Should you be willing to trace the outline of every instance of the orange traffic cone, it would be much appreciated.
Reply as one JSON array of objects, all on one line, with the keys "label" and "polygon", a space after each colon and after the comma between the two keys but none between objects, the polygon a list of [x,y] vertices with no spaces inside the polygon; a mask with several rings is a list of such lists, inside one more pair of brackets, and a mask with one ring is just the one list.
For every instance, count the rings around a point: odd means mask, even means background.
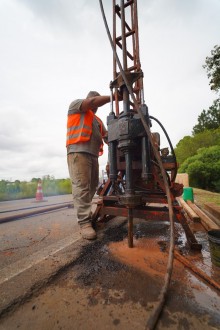
[{"label": "orange traffic cone", "polygon": [[36,201],[43,201],[43,193],[42,189],[41,180],[39,180],[38,183],[36,195]]}]

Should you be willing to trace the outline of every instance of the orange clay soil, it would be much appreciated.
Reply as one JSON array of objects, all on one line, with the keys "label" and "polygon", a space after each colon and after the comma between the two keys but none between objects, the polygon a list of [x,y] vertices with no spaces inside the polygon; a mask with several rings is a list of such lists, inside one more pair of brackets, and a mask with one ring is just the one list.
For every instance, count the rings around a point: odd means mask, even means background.
[{"label": "orange clay soil", "polygon": [[[142,271],[155,278],[156,279],[163,279],[166,273],[167,264],[168,258],[169,247],[169,243],[162,241],[157,240],[154,238],[142,238],[134,241],[134,247],[129,249],[128,245],[127,240],[111,243],[109,245],[109,250],[112,256],[123,263],[124,263]],[[176,280],[186,284],[188,280],[186,269],[183,264],[178,261],[174,259],[173,270],[172,278]]]}]

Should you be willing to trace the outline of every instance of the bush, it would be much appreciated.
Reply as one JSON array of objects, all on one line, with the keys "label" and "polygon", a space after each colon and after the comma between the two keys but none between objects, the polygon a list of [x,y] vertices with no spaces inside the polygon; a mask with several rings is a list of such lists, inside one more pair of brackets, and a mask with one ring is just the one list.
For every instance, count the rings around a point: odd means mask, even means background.
[{"label": "bush", "polygon": [[177,157],[177,162],[181,164],[188,158],[196,154],[199,149],[205,147],[207,148],[212,146],[219,145],[220,145],[220,126],[218,129],[210,130],[206,130],[193,136],[186,136],[178,142],[178,143],[175,149],[176,159]]},{"label": "bush", "polygon": [[213,146],[208,148],[202,148],[198,150],[197,154],[189,158],[183,162],[179,169],[179,173],[188,173],[189,177],[190,184],[191,186],[216,192],[220,192],[220,146]]}]

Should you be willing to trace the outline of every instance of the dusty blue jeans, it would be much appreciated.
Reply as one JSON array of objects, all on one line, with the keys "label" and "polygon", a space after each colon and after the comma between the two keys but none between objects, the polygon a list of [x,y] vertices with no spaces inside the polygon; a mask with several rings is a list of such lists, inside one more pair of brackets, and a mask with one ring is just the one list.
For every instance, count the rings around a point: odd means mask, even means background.
[{"label": "dusty blue jeans", "polygon": [[69,172],[72,184],[72,188],[73,202],[77,212],[77,220],[80,225],[87,223],[91,221],[91,203],[94,195],[96,191],[98,185],[99,175],[99,171],[98,158],[87,153],[69,153],[67,157]]}]

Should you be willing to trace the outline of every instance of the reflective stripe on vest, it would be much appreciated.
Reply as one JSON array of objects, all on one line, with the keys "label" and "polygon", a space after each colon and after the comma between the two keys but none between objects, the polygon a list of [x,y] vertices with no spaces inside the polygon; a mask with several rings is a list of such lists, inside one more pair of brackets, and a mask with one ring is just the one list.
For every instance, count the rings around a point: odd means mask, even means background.
[{"label": "reflective stripe on vest", "polygon": [[[99,117],[96,116],[92,110],[88,110],[87,112],[77,113],[69,113],[68,115],[67,128],[67,133],[66,146],[70,145],[71,144],[75,144],[81,142],[85,142],[90,140],[92,132],[92,123],[94,118],[94,116],[99,124],[101,136],[103,137],[103,124]],[[99,154],[100,157],[103,153],[103,142],[100,147]]]},{"label": "reflective stripe on vest", "polygon": [[76,143],[88,141],[90,140],[92,132],[92,124],[94,116],[94,115],[93,111],[89,110],[88,112],[83,113],[68,114],[67,129],[67,134],[66,145],[74,144]]}]

